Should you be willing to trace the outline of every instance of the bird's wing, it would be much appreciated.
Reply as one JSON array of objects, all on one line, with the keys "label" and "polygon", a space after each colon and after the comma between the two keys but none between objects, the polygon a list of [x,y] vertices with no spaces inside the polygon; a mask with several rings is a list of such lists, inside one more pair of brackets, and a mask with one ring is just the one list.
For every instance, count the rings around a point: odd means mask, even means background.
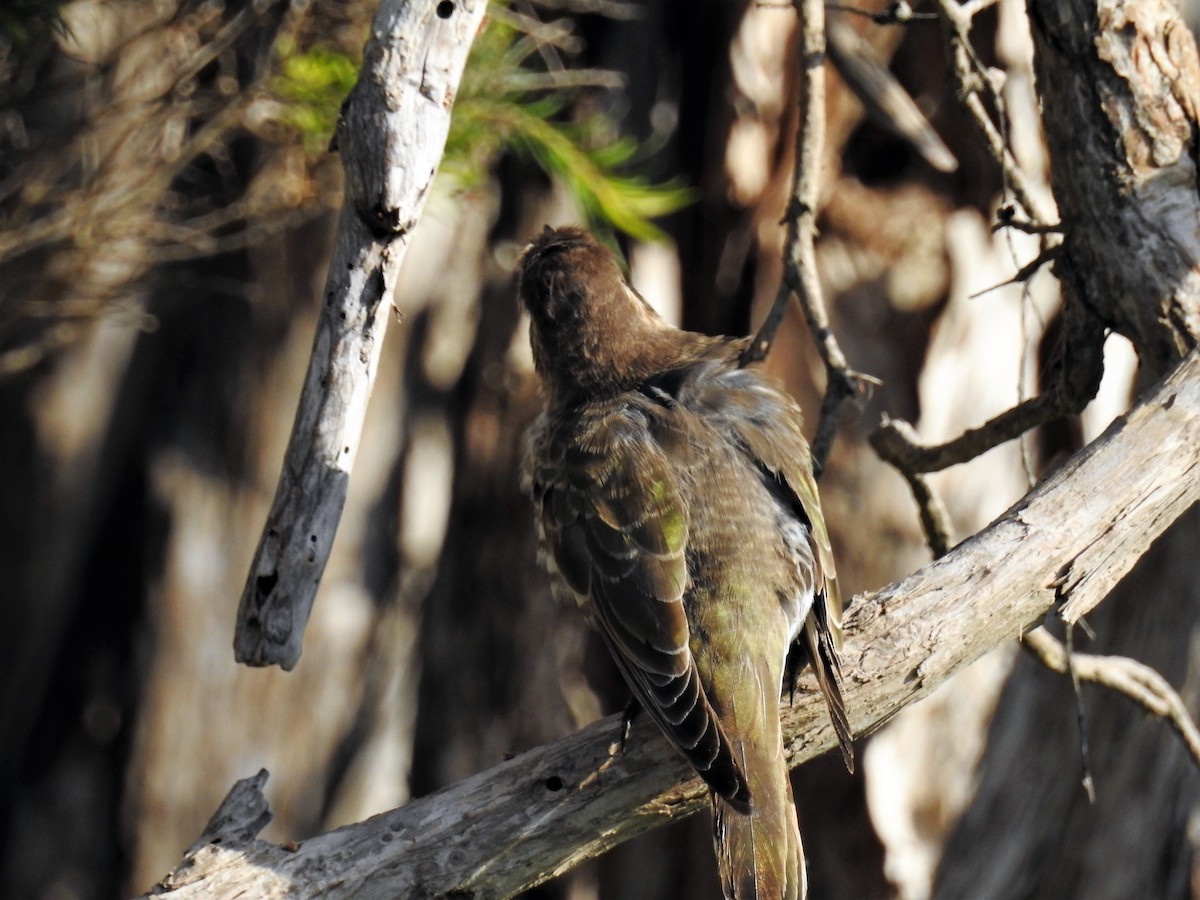
[{"label": "bird's wing", "polygon": [[829,711],[847,767],[853,771],[852,736],[840,690],[843,604],[837,580],[831,542],[821,509],[809,448],[802,431],[801,409],[790,397],[766,382],[755,372],[714,363],[695,375],[687,403],[705,406],[706,414],[717,419],[747,457],[756,465],[778,500],[807,528],[811,541],[815,566],[814,602],[797,639],[812,666]]},{"label": "bird's wing", "polygon": [[561,575],[575,593],[585,598],[617,664],[636,697],[712,789],[745,812],[749,803],[749,790],[702,685],[689,645],[690,633],[683,600],[688,583],[687,562],[688,518],[675,473],[661,445],[653,437],[648,416],[655,414],[633,401],[613,406],[578,423],[538,477],[543,535]]}]

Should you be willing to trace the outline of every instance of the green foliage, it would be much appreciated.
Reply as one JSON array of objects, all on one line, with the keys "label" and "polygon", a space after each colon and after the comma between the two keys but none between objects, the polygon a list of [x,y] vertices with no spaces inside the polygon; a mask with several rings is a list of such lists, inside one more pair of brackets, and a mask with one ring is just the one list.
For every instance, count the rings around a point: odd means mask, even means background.
[{"label": "green foliage", "polygon": [[[677,181],[654,184],[635,171],[653,149],[619,134],[610,118],[601,112],[584,112],[584,89],[599,87],[615,89],[613,73],[569,70],[560,58],[571,55],[576,43],[568,27],[560,23],[544,23],[508,12],[507,3],[496,1],[472,49],[456,101],[441,172],[462,186],[483,182],[500,154],[512,150],[529,156],[550,176],[561,180],[579,201],[594,228],[603,231],[612,226],[641,240],[661,240],[664,234],[650,221],[693,202],[694,192]],[[285,107],[282,122],[299,132],[309,152],[324,152],[333,134],[341,103],[357,78],[357,63],[344,53],[318,46],[302,51],[290,45],[280,49],[280,73],[272,88]]]},{"label": "green foliage", "polygon": [[[694,200],[694,192],[678,181],[654,184],[634,171],[651,150],[618,133],[612,120],[602,112],[584,112],[579,99],[587,83],[612,86],[612,73],[545,69],[545,59],[559,49],[528,27],[529,21],[505,15],[505,3],[493,3],[489,18],[473,47],[456,102],[442,170],[466,185],[484,178],[496,156],[509,148],[530,156],[548,175],[562,180],[580,202],[594,229],[609,225],[641,240],[659,240],[665,236],[650,220],[676,211]],[[571,44],[561,33],[557,36],[569,56]]]},{"label": "green foliage", "polygon": [[313,153],[326,151],[334,132],[341,104],[357,79],[359,63],[343,52],[318,45],[303,51],[298,51],[292,43],[279,48],[280,72],[272,84],[273,92],[284,103],[282,121],[299,133],[307,150]]}]

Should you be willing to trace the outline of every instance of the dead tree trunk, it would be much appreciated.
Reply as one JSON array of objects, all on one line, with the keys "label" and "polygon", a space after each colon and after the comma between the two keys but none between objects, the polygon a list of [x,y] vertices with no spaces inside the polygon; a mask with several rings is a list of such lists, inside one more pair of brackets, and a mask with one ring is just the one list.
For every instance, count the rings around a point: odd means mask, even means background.
[{"label": "dead tree trunk", "polygon": [[[1057,270],[1067,288],[1067,308],[1128,336],[1138,350],[1142,383],[1155,378],[1200,342],[1200,246],[1194,229],[1200,213],[1196,158],[1200,73],[1194,40],[1170,3],[1035,2],[1029,5],[1054,191],[1061,214],[1065,242]],[[1081,783],[1079,734],[1070,682],[1030,659],[1021,659],[1005,689],[991,727],[978,794],[948,843],[936,881],[935,897],[989,896],[1192,897],[1195,849],[1187,828],[1200,794],[1200,778],[1179,743],[1129,703],[1093,687],[1084,690],[1085,729],[1098,802],[1091,806]],[[1077,630],[1076,646],[1093,652],[1133,657],[1154,667],[1196,704],[1200,662],[1195,653],[1200,592],[1195,576],[1196,547],[1200,546],[1200,510],[1193,509],[1170,529],[1106,602],[1087,617],[1097,640],[1087,643]]]}]

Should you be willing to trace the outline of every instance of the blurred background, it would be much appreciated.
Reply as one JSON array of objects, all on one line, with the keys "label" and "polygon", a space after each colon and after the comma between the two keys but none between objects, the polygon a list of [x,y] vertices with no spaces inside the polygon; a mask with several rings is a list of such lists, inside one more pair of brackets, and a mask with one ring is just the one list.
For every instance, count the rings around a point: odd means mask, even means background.
[{"label": "blurred background", "polygon": [[[348,502],[298,665],[292,673],[235,666],[231,645],[236,606],[273,493],[305,368],[340,202],[341,163],[328,147],[339,104],[352,84],[375,4],[364,0],[9,0],[0,12],[0,772],[0,897],[57,899],[122,897],[146,891],[178,861],[234,781],[267,767],[271,841],[296,840],[395,807],[623,707],[625,689],[576,610],[556,607],[536,562],[531,506],[517,488],[522,433],[541,403],[510,277],[518,249],[545,224],[587,223],[626,256],[634,285],[668,317],[695,331],[742,335],[756,326],[777,291],[798,104],[792,9],[737,0],[510,0],[494,3],[468,63],[442,173],[408,251]],[[908,487],[866,444],[883,413],[913,421],[926,441],[944,440],[1033,394],[1061,312],[1057,282],[1045,271],[1023,285],[1000,287],[1039,252],[1036,237],[991,228],[1006,191],[949,86],[942,26],[881,27],[852,12],[832,10],[907,87],[958,163],[937,168],[871,117],[837,75],[831,75],[819,262],[835,330],[852,365],[883,385],[847,407],[822,489],[846,595],[897,580],[930,560]],[[1079,785],[1078,732],[1070,686],[1011,647],[999,649],[862,742],[860,772],[850,777],[831,755],[794,773],[814,897],[1196,896],[1197,777],[1168,729],[1123,700],[1085,688],[1099,803],[1090,807]],[[1091,651],[1128,653],[1153,664],[1196,705],[1197,518],[1164,538],[1092,619]],[[932,478],[960,540],[981,528],[1127,406],[1137,373],[1132,348],[1112,337],[1102,393],[1086,412]],[[716,898],[706,814],[640,838],[532,893],[547,898]],[[1003,79],[1007,135],[1020,164],[1050,201],[1024,4],[1002,0],[975,20],[974,48]],[[794,309],[767,363],[816,420],[825,375]]]}]

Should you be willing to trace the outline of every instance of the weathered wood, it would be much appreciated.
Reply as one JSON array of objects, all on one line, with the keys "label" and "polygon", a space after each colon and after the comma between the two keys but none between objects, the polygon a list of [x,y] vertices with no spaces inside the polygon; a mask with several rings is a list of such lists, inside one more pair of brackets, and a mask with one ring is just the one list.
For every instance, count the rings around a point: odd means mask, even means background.
[{"label": "weathered wood", "polygon": [[1071,291],[1108,326],[1125,334],[1137,347],[1142,368],[1157,378],[1200,341],[1200,240],[1195,225],[1200,216],[1200,194],[1197,190],[1196,133],[1200,95],[1200,62],[1194,41],[1172,0],[1148,0],[1134,4],[1110,0],[1034,0],[1029,6],[1054,193],[1061,215],[1066,265],[1056,267]]},{"label": "weathered wood", "polygon": [[239,606],[234,644],[237,661],[260,666],[277,664],[290,670],[299,659],[305,629],[341,515],[392,304],[392,293],[411,233],[427,198],[444,149],[453,102],[469,50],[487,5],[485,0],[384,0],[375,18],[360,77],[344,106],[336,135],[346,172],[346,194],[310,361],[277,490]]},{"label": "weathered wood", "polygon": [[[1035,69],[1054,192],[1064,237],[1054,268],[1063,286],[1065,313],[1061,381],[1070,396],[1087,396],[1088,363],[1100,339],[1081,330],[1100,325],[1126,335],[1136,348],[1143,385],[1160,377],[1200,343],[1200,246],[1195,225],[1200,212],[1196,159],[1200,62],[1191,33],[1170,0],[1028,0]],[[1052,896],[1103,898],[1186,896],[1195,873],[1188,817],[1200,794],[1200,779],[1180,740],[1114,694],[1084,688],[1077,702],[1068,682],[1030,658],[1021,657],[998,701],[971,802],[947,839],[930,894],[934,898]],[[1197,615],[1200,605],[1194,574],[1199,517],[1195,510],[1167,530],[1105,603],[1089,616],[1091,653],[1130,657],[1152,668],[1188,699],[1195,715]],[[1138,552],[1161,527],[1153,522],[1144,536],[1123,517],[1112,520],[1113,536],[1082,546],[1063,568],[1059,584],[1069,598],[1059,613],[1073,622],[1116,582],[1102,557]],[[1094,804],[1079,784],[1083,741],[1096,788]],[[1115,471],[1096,489],[1124,493],[1130,468]],[[1194,482],[1197,472],[1184,466],[1173,477]],[[1129,465],[1163,466],[1157,454]],[[1084,712],[1081,722],[1068,710],[1077,703]]]},{"label": "weathered wood", "polygon": [[[1196,351],[1099,439],[1084,449],[995,523],[936,562],[885,590],[858,596],[847,617],[847,705],[856,733],[869,732],[988,650],[1034,626],[1062,599],[1096,598],[1133,566],[1149,543],[1200,498],[1200,351]],[[226,896],[420,897],[459,892],[471,897],[504,897],[531,886],[664,821],[696,810],[705,802],[700,784],[648,721],[637,722],[625,753],[611,755],[619,723],[613,716],[553,744],[526,753],[452,787],[375,818],[316,837],[291,850],[259,840],[207,845],[192,853],[156,889],[177,897]],[[793,764],[831,748],[836,741],[818,694],[810,686],[783,715]],[[1062,578],[1085,563],[1099,567],[1087,577]]]}]

